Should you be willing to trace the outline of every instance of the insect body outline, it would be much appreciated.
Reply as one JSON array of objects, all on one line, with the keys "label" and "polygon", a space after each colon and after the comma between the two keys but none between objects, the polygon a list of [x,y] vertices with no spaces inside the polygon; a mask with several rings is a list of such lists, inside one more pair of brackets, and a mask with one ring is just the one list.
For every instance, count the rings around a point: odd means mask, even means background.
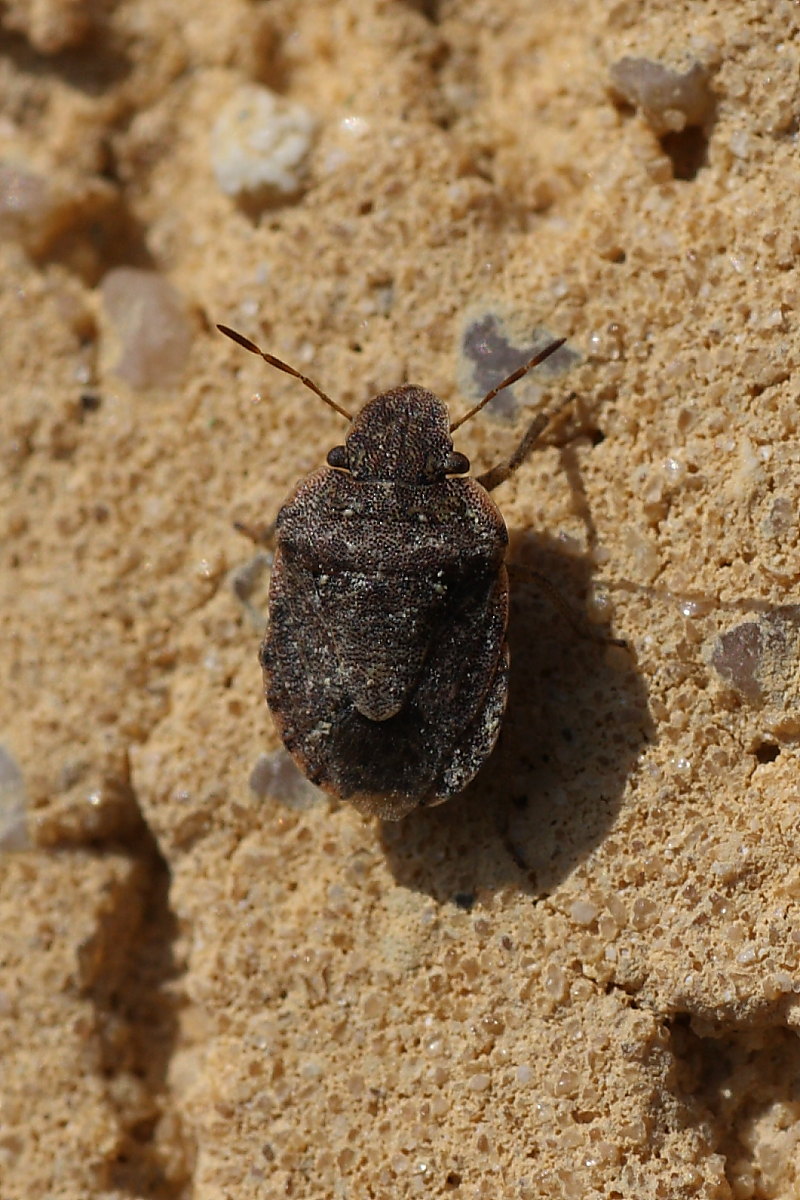
[{"label": "insect body outline", "polygon": [[268,628],[259,651],[267,702],[285,746],[311,781],[368,813],[396,820],[415,808],[440,803],[463,791],[492,751],[500,731],[508,692],[508,577],[505,563],[508,535],[501,513],[488,493],[517,469],[555,413],[537,415],[511,458],[481,476],[469,477],[470,461],[453,447],[451,434],[498,393],[557,350],[565,339],[554,341],[497,386],[459,420],[451,423],[444,402],[427,389],[407,384],[372,397],[353,418],[306,377],[229,328],[218,326],[228,337],[301,381],[351,423],[343,444],[331,448],[325,465],[301,481],[280,509],[275,525],[275,552],[270,587]]}]

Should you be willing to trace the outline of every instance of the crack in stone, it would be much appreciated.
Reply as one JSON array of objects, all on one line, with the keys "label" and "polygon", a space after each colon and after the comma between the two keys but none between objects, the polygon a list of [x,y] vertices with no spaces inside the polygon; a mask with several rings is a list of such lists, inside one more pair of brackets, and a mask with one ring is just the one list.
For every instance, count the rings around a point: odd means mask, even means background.
[{"label": "crack in stone", "polygon": [[[95,1011],[94,1044],[95,1068],[102,1081],[106,1098],[119,1123],[119,1139],[114,1158],[104,1164],[104,1186],[140,1200],[174,1200],[185,1193],[192,1175],[194,1150],[173,1100],[167,1073],[179,1039],[179,1012],[182,1002],[181,977],[184,969],[176,954],[177,922],[169,903],[170,871],[137,805],[138,825],[121,848],[136,864],[132,886],[112,897],[93,937],[80,949],[78,975]],[[100,854],[111,845],[98,847]]]}]

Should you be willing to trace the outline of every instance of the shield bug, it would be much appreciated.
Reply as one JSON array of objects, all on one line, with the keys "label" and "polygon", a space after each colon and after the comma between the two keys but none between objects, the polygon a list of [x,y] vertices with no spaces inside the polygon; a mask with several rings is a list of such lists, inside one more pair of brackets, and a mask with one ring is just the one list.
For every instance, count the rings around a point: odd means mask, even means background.
[{"label": "shield bug", "polygon": [[268,704],[285,745],[312,783],[384,819],[398,819],[417,807],[437,804],[463,791],[491,752],[498,736],[507,699],[509,658],[506,636],[509,596],[505,559],[508,537],[505,523],[489,492],[509,477],[528,454],[554,414],[537,414],[511,458],[480,476],[469,478],[470,460],[453,448],[451,434],[505,389],[555,352],[566,339],[555,340],[496,386],[462,417],[451,424],[443,401],[426,389],[408,384],[376,395],[353,417],[307,377],[222,324],[218,329],[271,365],[294,376],[351,424],[344,442],[328,451],[327,464],[304,479],[279,511],[275,526],[276,547],[270,587],[268,628],[259,652]]}]

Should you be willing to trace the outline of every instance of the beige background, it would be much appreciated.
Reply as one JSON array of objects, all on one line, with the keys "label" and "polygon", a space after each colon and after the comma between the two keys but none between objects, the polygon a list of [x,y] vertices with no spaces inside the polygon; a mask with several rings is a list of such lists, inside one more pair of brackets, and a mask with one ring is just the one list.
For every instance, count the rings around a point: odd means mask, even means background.
[{"label": "beige background", "polygon": [[[0,1197],[17,1198],[483,1197],[794,1198],[800,1188],[798,653],[800,649],[798,234],[800,84],[797,5],[768,0],[668,3],[589,0],[270,0],[8,0],[0,13],[0,353],[2,744],[0,768]],[[479,389],[468,330],[488,317],[518,351],[544,332],[569,338],[572,366],[527,382],[506,409],[465,426],[457,444],[483,470],[511,448],[531,407],[579,393],[570,446],[542,448],[496,495],[511,530],[513,560],[547,574],[581,626],[628,639],[630,654],[583,638],[523,573],[514,581],[512,700],[499,750],[462,799],[385,827],[311,791],[286,768],[260,692],[255,609],[263,607],[267,573],[232,522],[269,522],[286,493],[342,436],[342,423],[300,387],[214,333],[217,320],[233,325],[308,372],[347,408],[405,379],[433,388],[459,413]],[[297,195],[235,199],[217,186],[209,134],[218,113],[245,82],[263,84],[309,110],[319,122]]]}]

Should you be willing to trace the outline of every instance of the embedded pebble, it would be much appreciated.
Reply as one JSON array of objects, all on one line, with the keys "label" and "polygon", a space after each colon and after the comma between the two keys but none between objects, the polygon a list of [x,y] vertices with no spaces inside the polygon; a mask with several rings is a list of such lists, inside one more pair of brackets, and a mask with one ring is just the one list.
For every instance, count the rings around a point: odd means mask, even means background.
[{"label": "embedded pebble", "polygon": [[289,809],[300,811],[309,809],[321,800],[322,793],[304,777],[286,750],[279,750],[270,755],[264,754],[259,756],[250,775],[249,786],[254,795],[260,799],[270,798],[279,802]]},{"label": "embedded pebble", "polygon": [[75,234],[70,261],[77,273],[95,277],[94,266],[98,256],[97,244],[113,225],[118,216],[119,196],[116,186],[108,180],[86,173],[71,174],[69,170],[42,170],[24,155],[0,159],[0,239],[17,243],[32,257],[41,259],[68,234]]},{"label": "embedded pebble", "polygon": [[469,1089],[474,1092],[479,1092],[484,1091],[490,1086],[491,1078],[487,1073],[479,1073],[470,1077],[467,1085]]},{"label": "embedded pebble", "polygon": [[162,386],[176,381],[187,361],[191,347],[192,333],[183,299],[171,284],[155,272],[132,268],[118,268],[107,273],[100,286],[103,308],[119,348],[113,370],[135,388]]},{"label": "embedded pebble", "polygon": [[570,905],[570,916],[576,923],[582,926],[586,926],[592,923],[595,919],[597,915],[597,908],[595,904],[587,900],[577,899]]},{"label": "embedded pebble", "polygon": [[253,599],[254,595],[258,592],[273,563],[273,554],[269,552],[258,552],[254,557],[230,571],[228,578],[231,589],[257,631],[263,636],[266,625],[266,592],[263,597],[264,609]]},{"label": "embedded pebble", "polygon": [[560,1002],[566,998],[568,988],[566,974],[561,966],[554,963],[549,963],[543,972],[542,981],[545,992],[553,999]]},{"label": "embedded pebble", "polygon": [[7,160],[0,163],[0,238],[19,242],[27,252],[35,256],[43,253],[51,243],[73,223],[82,206],[78,189],[71,189],[62,182],[56,183],[23,162]]},{"label": "embedded pebble", "polygon": [[800,652],[800,606],[783,606],[774,610],[758,620],[742,622],[717,637],[711,651],[710,661],[719,676],[736,690],[743,699],[755,706],[766,703],[790,707],[797,686],[795,680],[797,659]]},{"label": "embedded pebble", "polygon": [[282,199],[297,194],[302,188],[307,160],[316,127],[316,120],[304,107],[289,101],[263,87],[251,84],[240,87],[222,108],[211,132],[211,162],[218,184],[224,193],[238,198],[249,197]]},{"label": "embedded pebble", "polygon": [[758,678],[763,648],[763,635],[758,623],[753,620],[740,624],[718,637],[711,655],[712,664],[722,679],[731,684],[742,697],[754,704],[761,703],[763,699],[761,686]]},{"label": "embedded pebble", "polygon": [[0,852],[24,850],[30,848],[30,840],[27,827],[26,815],[27,801],[22,773],[17,764],[5,748],[0,745]]},{"label": "embedded pebble", "polygon": [[49,220],[51,207],[47,183],[43,177],[19,165],[4,161],[0,166],[0,236],[27,241],[31,232]]},{"label": "embedded pebble", "polygon": [[677,72],[658,62],[636,57],[624,57],[610,67],[613,90],[623,99],[640,111],[651,128],[659,136],[671,132],[680,132],[688,126],[703,126],[713,116],[715,101],[706,66],[696,62],[684,73]]}]

